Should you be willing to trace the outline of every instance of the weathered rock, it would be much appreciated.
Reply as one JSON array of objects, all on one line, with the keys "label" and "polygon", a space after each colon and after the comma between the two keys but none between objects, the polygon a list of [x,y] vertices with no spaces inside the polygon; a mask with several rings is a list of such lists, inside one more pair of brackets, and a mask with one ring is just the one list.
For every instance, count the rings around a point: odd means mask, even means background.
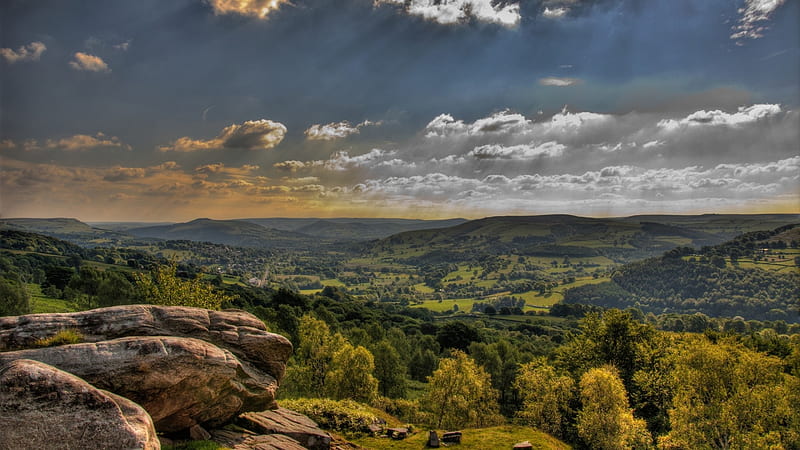
[{"label": "weathered rock", "polygon": [[277,382],[272,376],[253,367],[244,366],[231,352],[199,339],[161,336],[157,337],[127,337],[102,342],[66,345],[58,347],[31,349],[0,353],[0,364],[19,359],[31,359],[43,362],[78,376],[99,388],[108,390],[137,402],[151,415],[157,429],[166,433],[184,430],[196,424],[221,425],[242,412],[275,407],[274,399]]},{"label": "weathered rock", "polygon": [[319,428],[317,424],[305,415],[283,408],[258,412],[247,412],[239,416],[238,424],[246,429],[263,434],[282,434],[297,440],[300,444],[309,449],[330,449],[331,436]]},{"label": "weathered rock", "polygon": [[305,448],[297,441],[285,435],[278,434],[260,435],[245,430],[241,431],[221,430],[213,430],[211,439],[220,444],[235,450],[304,450]]},{"label": "weathered rock", "polygon": [[197,440],[199,441],[212,439],[210,433],[201,426],[196,424],[189,428],[189,437],[193,440]]},{"label": "weathered rock", "polygon": [[0,367],[0,449],[39,449],[56,447],[66,449],[161,449],[152,421],[145,410],[129,400],[95,388],[80,378],[42,363],[29,360],[19,359]]},{"label": "weathered rock", "polygon": [[0,351],[31,348],[36,340],[52,336],[62,329],[75,329],[84,335],[84,342],[95,342],[130,336],[168,336],[191,337],[210,342],[233,353],[246,365],[251,365],[269,374],[278,381],[282,379],[287,361],[292,351],[291,343],[282,336],[268,332],[262,321],[251,314],[240,310],[213,311],[199,308],[149,305],[125,305],[73,313],[40,314],[6,317],[0,317]]}]

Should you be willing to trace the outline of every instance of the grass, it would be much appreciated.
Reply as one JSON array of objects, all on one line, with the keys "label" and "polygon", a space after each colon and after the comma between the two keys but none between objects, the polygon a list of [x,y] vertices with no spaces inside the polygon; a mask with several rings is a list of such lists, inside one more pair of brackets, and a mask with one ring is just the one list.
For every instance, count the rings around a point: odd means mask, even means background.
[{"label": "grass", "polygon": [[[567,449],[571,447],[553,437],[528,427],[511,425],[477,429],[462,429],[462,439],[461,444],[449,444],[448,448],[481,450],[490,449],[511,449],[514,444],[526,441],[531,442],[533,449]],[[397,441],[386,438],[365,437],[349,438],[352,442],[368,449],[408,449],[419,450],[425,448],[428,438],[428,432],[420,430],[413,433],[405,440]],[[440,437],[443,433],[440,429],[438,433]]]},{"label": "grass", "polygon": [[83,341],[84,337],[79,331],[72,329],[62,329],[54,335],[47,338],[39,339],[33,343],[35,347],[53,347],[63,345],[76,344]]},{"label": "grass", "polygon": [[41,286],[34,283],[27,284],[28,291],[31,297],[30,302],[33,314],[47,313],[75,312],[79,310],[65,300],[48,297],[41,292]]}]

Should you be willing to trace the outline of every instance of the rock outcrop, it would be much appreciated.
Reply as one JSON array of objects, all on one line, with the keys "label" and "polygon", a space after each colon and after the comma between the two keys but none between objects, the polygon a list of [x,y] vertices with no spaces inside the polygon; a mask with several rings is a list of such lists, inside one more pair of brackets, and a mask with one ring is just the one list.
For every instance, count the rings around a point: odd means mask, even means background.
[{"label": "rock outcrop", "polygon": [[132,402],[114,394],[97,389],[78,377],[36,361],[18,359],[0,367],[0,449],[35,449],[56,447],[66,449],[159,449],[160,447],[152,420],[144,409]]},{"label": "rock outcrop", "polygon": [[262,434],[277,434],[289,436],[297,441],[304,447],[310,449],[321,450],[330,448],[331,436],[319,428],[317,424],[305,415],[283,408],[258,412],[247,412],[241,415],[237,423],[244,428]]},{"label": "rock outcrop", "polygon": [[113,392],[142,405],[151,415],[158,431],[175,432],[187,429],[197,424],[216,426],[226,423],[244,411],[256,411],[275,407],[274,399],[277,382],[273,377],[252,367],[245,366],[230,352],[207,342],[191,338],[159,336],[155,337],[128,337],[93,343],[75,344],[56,347],[32,349],[0,353],[0,364],[23,358],[39,361],[80,377],[96,387]]},{"label": "rock outcrop", "polygon": [[283,336],[268,332],[263,322],[251,314],[238,310],[213,311],[200,308],[150,305],[125,305],[73,313],[40,314],[9,317],[0,317],[0,351],[32,348],[37,340],[49,337],[64,329],[78,330],[84,337],[84,342],[96,342],[130,336],[166,336],[194,338],[209,342],[231,352],[245,364],[266,372],[279,382],[283,377],[286,363],[292,352],[291,343]]}]

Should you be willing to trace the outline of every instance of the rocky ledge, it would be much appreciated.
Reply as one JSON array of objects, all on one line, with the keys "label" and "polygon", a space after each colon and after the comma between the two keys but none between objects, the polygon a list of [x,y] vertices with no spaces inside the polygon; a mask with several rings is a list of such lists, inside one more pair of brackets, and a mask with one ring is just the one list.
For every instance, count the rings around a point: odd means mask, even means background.
[{"label": "rocky ledge", "polygon": [[[197,308],[144,305],[128,305],[67,314],[40,314],[0,318],[0,436],[0,448],[44,448],[56,441],[60,448],[161,448],[155,432],[173,436],[214,437],[233,444],[237,448],[328,448],[330,437],[305,416],[276,407],[275,394],[292,351],[291,343],[282,336],[268,332],[260,319],[240,310],[212,311]],[[215,429],[236,421],[242,425],[250,417],[261,425],[272,423],[273,427],[257,426],[254,433],[239,436],[231,443],[231,433]],[[39,349],[40,341],[51,337],[64,330],[77,331],[81,342]]]}]

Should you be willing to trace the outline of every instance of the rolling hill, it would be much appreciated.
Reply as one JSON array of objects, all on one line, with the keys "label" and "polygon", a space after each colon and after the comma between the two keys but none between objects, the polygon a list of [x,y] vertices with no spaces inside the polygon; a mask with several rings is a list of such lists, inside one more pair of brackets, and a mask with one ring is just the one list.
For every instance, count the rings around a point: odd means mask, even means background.
[{"label": "rolling hill", "polygon": [[130,235],[109,229],[94,227],[73,218],[10,218],[8,219],[0,219],[0,229],[5,229],[37,233],[65,240],[85,247],[102,246],[113,246],[122,245],[134,238]]},{"label": "rolling hill", "polygon": [[357,218],[334,218],[330,219],[296,218],[252,218],[240,220],[279,230],[299,232],[308,235],[339,241],[363,241],[384,238],[401,232],[417,230],[451,227],[466,222],[466,219],[427,220],[407,219]]},{"label": "rolling hill", "polygon": [[369,250],[374,254],[410,255],[406,258],[416,263],[466,260],[484,255],[514,254],[518,255],[552,257],[583,257],[604,256],[621,263],[655,256],[678,246],[700,247],[720,244],[743,231],[764,230],[800,221],[799,215],[715,215],[693,216],[639,216],[624,218],[589,218],[566,215],[543,215],[539,216],[509,216],[491,217],[467,222],[448,228],[404,232],[381,240],[373,244]]},{"label": "rolling hill", "polygon": [[144,227],[128,229],[127,233],[139,237],[157,238],[167,240],[189,240],[244,247],[279,248],[292,248],[311,245],[317,241],[308,236],[298,233],[267,228],[253,223],[235,220],[217,220],[202,218],[188,222],[165,225]]}]

